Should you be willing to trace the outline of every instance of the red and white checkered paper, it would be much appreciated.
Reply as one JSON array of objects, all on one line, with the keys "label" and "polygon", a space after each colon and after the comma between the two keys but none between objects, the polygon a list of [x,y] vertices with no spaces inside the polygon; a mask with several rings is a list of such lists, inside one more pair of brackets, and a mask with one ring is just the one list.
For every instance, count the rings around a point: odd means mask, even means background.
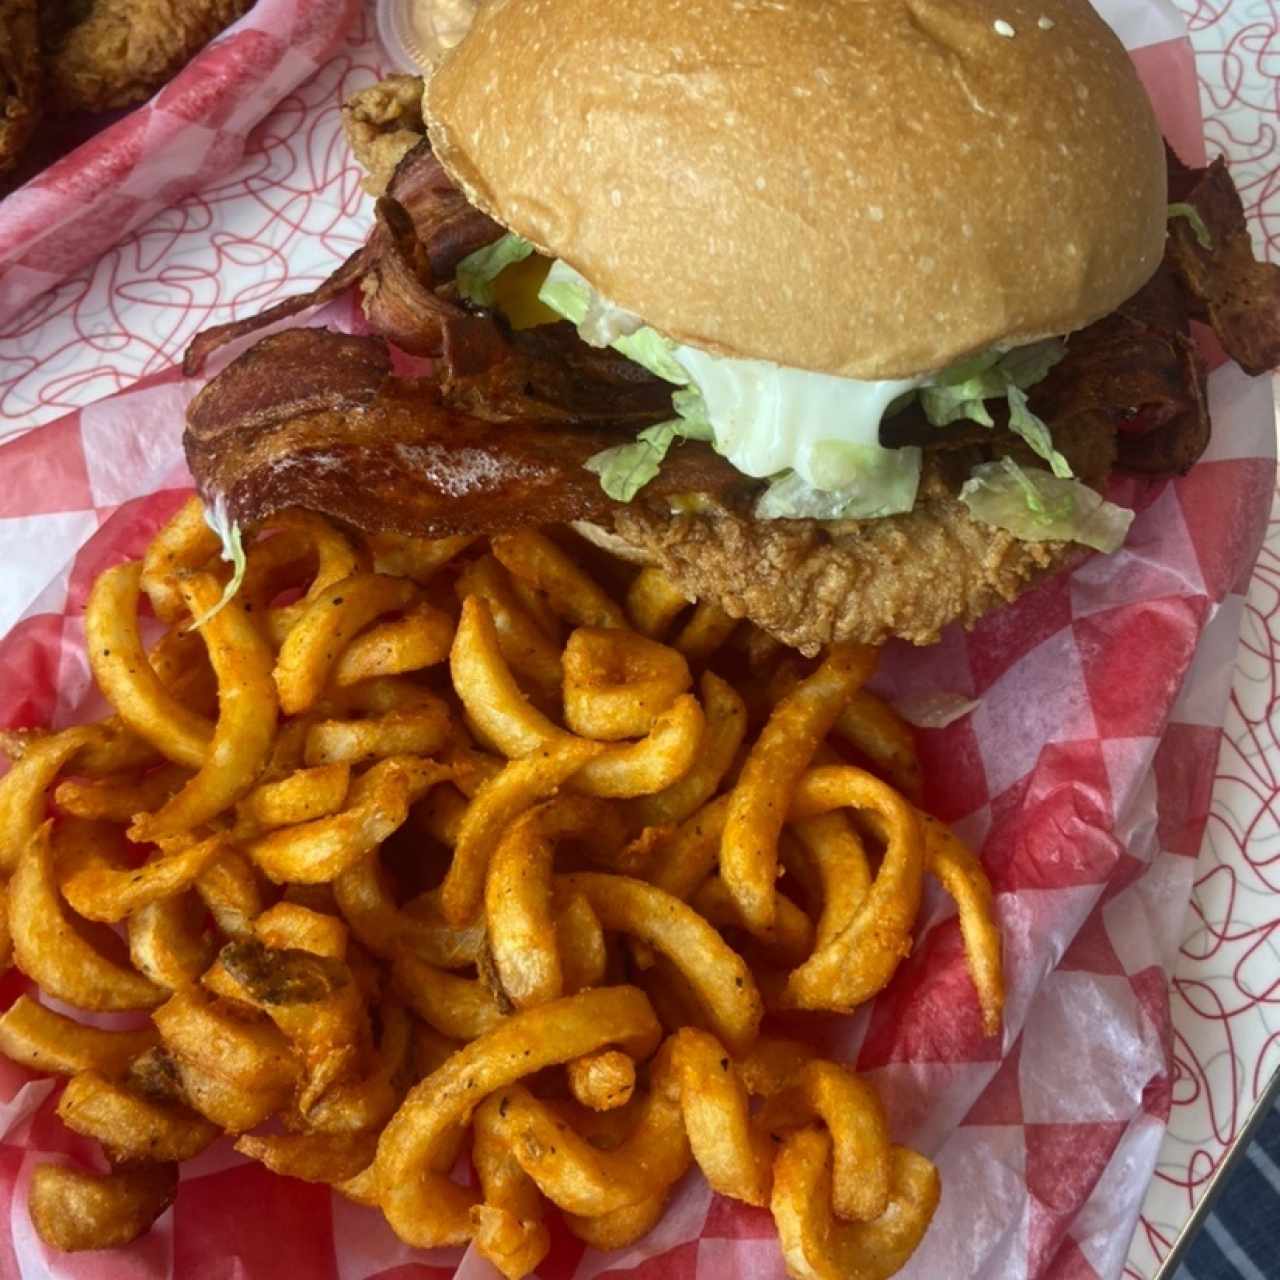
[{"label": "red and white checkered paper", "polygon": [[89,263],[156,212],[227,175],[241,160],[248,133],[275,105],[327,61],[360,6],[360,0],[258,0],[252,9],[202,50],[151,99],[58,160],[0,202],[0,318],[12,317],[28,302]]},{"label": "red and white checkered paper", "polygon": [[[983,1040],[953,909],[939,891],[928,895],[914,952],[884,996],[854,1018],[784,1019],[780,1028],[809,1037],[874,1079],[891,1112],[895,1136],[932,1154],[943,1172],[943,1199],[932,1229],[903,1275],[920,1280],[1111,1280],[1119,1275],[1169,1111],[1172,1066],[1167,974],[1177,947],[1203,828],[1239,627],[1241,596],[1263,534],[1275,473],[1270,387],[1225,365],[1210,380],[1215,435],[1207,457],[1186,478],[1119,481],[1112,496],[1139,511],[1125,549],[1050,582],[966,635],[954,629],[932,650],[889,647],[878,680],[890,696],[945,691],[981,700],[965,720],[921,736],[931,808],[979,847],[996,890],[1010,990],[1003,1043]],[[83,603],[92,578],[106,565],[137,554],[188,490],[179,444],[183,410],[196,388],[172,372],[0,447],[0,630],[0,724],[64,724],[99,713],[83,654]],[[0,1221],[0,1277],[330,1278],[489,1277],[494,1273],[473,1254],[413,1252],[398,1242],[379,1217],[322,1188],[276,1178],[220,1144],[184,1169],[177,1204],[140,1243],[116,1255],[52,1256],[33,1235],[25,1205],[31,1167],[51,1152],[96,1160],[90,1145],[65,1133],[53,1115],[54,1086],[0,1062]],[[682,1183],[662,1223],[634,1248],[609,1257],[587,1251],[558,1225],[542,1280],[598,1276],[778,1279],[784,1272],[768,1213],[712,1197],[695,1172]],[[1167,40],[1134,53],[1171,138],[1193,163],[1204,156],[1187,44]],[[350,308],[335,304],[316,320],[349,328]],[[1146,6],[1114,4],[1123,20],[1150,20]],[[6,1002],[23,984],[13,973],[0,982]]]}]

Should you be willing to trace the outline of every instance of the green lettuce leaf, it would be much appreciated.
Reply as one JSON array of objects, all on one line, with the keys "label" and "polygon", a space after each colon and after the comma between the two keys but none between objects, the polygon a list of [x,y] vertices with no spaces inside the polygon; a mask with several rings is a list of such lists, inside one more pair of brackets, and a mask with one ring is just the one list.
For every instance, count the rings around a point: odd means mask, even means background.
[{"label": "green lettuce leaf", "polygon": [[1009,427],[1018,434],[1038,456],[1048,462],[1054,475],[1060,478],[1070,478],[1073,473],[1068,461],[1053,445],[1050,431],[1046,424],[1029,409],[1026,394],[1018,387],[1011,384],[1006,391],[1009,408]]},{"label": "green lettuce leaf", "polygon": [[594,454],[583,464],[586,469],[598,475],[603,489],[615,501],[630,502],[642,488],[656,477],[671,445],[681,434],[679,420],[672,420],[643,429],[632,443],[617,445]]},{"label": "green lettuce leaf", "polygon": [[1022,437],[1038,456],[1048,462],[1057,477],[1070,477],[1072,473],[1066,458],[1053,447],[1050,431],[1045,423],[1029,409],[1025,390],[1041,381],[1066,353],[1065,343],[1057,339],[1049,339],[1001,353],[989,352],[962,362],[944,371],[933,384],[920,390],[919,395],[923,410],[933,426],[944,426],[958,420],[971,420],[989,428],[995,424],[985,404],[985,400],[1004,396],[1008,403],[1010,428]]},{"label": "green lettuce leaf", "polygon": [[1168,220],[1179,217],[1186,219],[1190,224],[1193,233],[1198,243],[1202,249],[1209,250],[1213,248],[1213,239],[1199,211],[1191,203],[1175,202],[1168,205],[1167,216]]},{"label": "green lettuce leaf", "polygon": [[673,345],[670,341],[648,326],[641,326],[637,331],[617,337],[610,345],[620,353],[646,368],[656,376],[679,386],[689,384],[689,375],[671,354]]},{"label": "green lettuce leaf", "polygon": [[713,440],[713,433],[700,392],[694,387],[686,387],[674,392],[672,400],[679,417],[641,430],[633,443],[615,446],[591,456],[584,466],[600,477],[602,489],[617,501],[628,502],[655,477],[672,444],[680,438],[709,442]]},{"label": "green lettuce leaf", "polygon": [[573,324],[579,325],[586,316],[594,291],[584,277],[561,261],[556,259],[539,290],[539,300]]},{"label": "green lettuce leaf", "polygon": [[692,384],[673,392],[672,403],[681,420],[681,434],[687,438],[707,442],[714,441],[714,434],[705,402],[699,389]]},{"label": "green lettuce leaf", "polygon": [[206,503],[204,515],[206,524],[216,533],[222,543],[221,558],[233,565],[233,573],[218,601],[189,624],[188,630],[197,630],[215,616],[236,596],[243,582],[247,563],[240,526],[230,520],[223,495],[219,495],[211,506]]},{"label": "green lettuce leaf", "polygon": [[1007,381],[995,367],[1001,358],[999,351],[990,351],[951,365],[935,378],[931,385],[921,388],[918,393],[922,407],[930,423],[935,426],[943,426],[960,419],[970,419],[990,428],[993,422],[983,403],[985,399],[1003,395]]},{"label": "green lettuce leaf", "polygon": [[602,298],[581,274],[561,260],[555,260],[539,291],[539,300],[577,326],[584,341],[597,346],[608,345],[662,379],[680,386],[688,384],[689,376],[672,354],[673,344],[655,330],[638,322],[636,317]]},{"label": "green lettuce leaf", "polygon": [[844,449],[861,451],[856,481],[835,490],[820,490],[809,485],[794,470],[775,478],[756,502],[754,513],[758,519],[805,518],[820,520],[869,519],[909,511],[914,506],[920,477],[921,449],[911,447],[889,450],[876,446],[845,444]]},{"label": "green lettuce leaf", "polygon": [[493,282],[505,268],[530,256],[534,251],[534,245],[514,233],[508,233],[464,258],[457,265],[456,280],[460,294],[469,301],[479,306],[492,306],[494,302]]},{"label": "green lettuce leaf", "polygon": [[984,403],[986,399],[1001,395],[1005,392],[1005,384],[990,370],[961,383],[950,386],[942,385],[922,388],[919,393],[921,404],[930,423],[936,427],[946,426],[958,420],[972,420],[986,427],[992,427],[994,422]]},{"label": "green lettuce leaf", "polygon": [[1109,502],[1077,480],[1061,477],[1039,468],[1021,468],[1011,457],[976,466],[960,492],[961,500],[976,520],[1008,531],[1027,541],[1074,541],[1106,553],[1122,546],[1135,513]]},{"label": "green lettuce leaf", "polygon": [[1021,390],[1025,390],[1042,381],[1048,374],[1066,355],[1066,343],[1060,339],[1051,338],[1009,350],[1000,357],[996,367],[1007,380]]}]

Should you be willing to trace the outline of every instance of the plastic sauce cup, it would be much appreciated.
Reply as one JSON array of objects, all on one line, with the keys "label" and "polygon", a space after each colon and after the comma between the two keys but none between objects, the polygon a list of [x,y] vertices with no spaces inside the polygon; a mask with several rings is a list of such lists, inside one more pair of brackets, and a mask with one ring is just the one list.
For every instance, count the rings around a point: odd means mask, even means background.
[{"label": "plastic sauce cup", "polygon": [[437,61],[465,35],[482,0],[378,0],[376,14],[379,37],[390,60],[398,69],[408,73],[428,74]]}]

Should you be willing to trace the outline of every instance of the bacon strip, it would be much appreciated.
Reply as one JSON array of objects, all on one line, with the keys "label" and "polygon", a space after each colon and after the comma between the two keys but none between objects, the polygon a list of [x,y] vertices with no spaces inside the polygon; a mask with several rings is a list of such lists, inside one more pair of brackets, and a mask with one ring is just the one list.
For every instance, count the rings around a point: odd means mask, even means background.
[{"label": "bacon strip", "polygon": [[427,252],[417,235],[408,211],[391,197],[380,198],[375,206],[376,227],[371,243],[370,264],[361,282],[363,308],[371,327],[404,351],[421,356],[439,356],[443,349],[443,325],[450,319],[461,319],[466,313],[457,305],[434,292]]},{"label": "bacon strip", "polygon": [[[442,405],[434,383],[387,376],[384,340],[303,329],[269,337],[228,366],[192,403],[184,445],[197,486],[207,501],[222,497],[233,520],[250,523],[281,509],[301,505],[367,529],[434,537],[600,517],[616,506],[582,464],[600,449],[634,440],[634,428],[604,428],[543,421],[489,422]],[[744,485],[744,478],[704,444],[686,444],[674,449],[647,494],[657,498],[677,492],[725,493]],[[318,369],[310,382],[288,385],[294,375],[302,376],[309,359]]]},{"label": "bacon strip", "polygon": [[494,422],[538,420],[630,426],[631,430],[672,417],[671,385],[615,352],[593,348],[582,342],[572,324],[561,322],[507,335],[488,317],[471,316],[445,325],[445,360],[440,382],[441,396],[447,406]]},{"label": "bacon strip", "polygon": [[1163,264],[1151,281],[1112,314],[1068,338],[1068,355],[1032,393],[1031,404],[1055,430],[1084,416],[1098,415],[1114,429],[1119,465],[1128,470],[1160,474],[1185,471],[1201,456],[1209,440],[1210,425],[1205,394],[1205,370],[1190,334],[1186,310],[1170,268]]},{"label": "bacon strip", "polygon": [[319,411],[346,412],[370,405],[390,375],[391,364],[387,343],[381,337],[348,335],[317,327],[286,330],[261,340],[203,388],[187,408],[187,439],[198,442],[217,439],[233,423],[236,430],[265,431],[293,418]]},{"label": "bacon strip", "polygon": [[[424,140],[403,156],[386,191],[396,210],[379,205],[369,239],[317,289],[285,299],[252,316],[203,330],[193,339],[184,356],[183,371],[187,377],[199,374],[210,356],[221,347],[334,298],[358,282],[365,287],[366,313],[375,328],[414,354],[437,355],[441,352],[438,314],[444,310],[461,311],[456,305],[434,294],[435,287],[451,281],[461,258],[503,235],[503,228],[466,202]],[[423,317],[415,322],[409,311],[414,301],[421,307]]]},{"label": "bacon strip", "polygon": [[452,280],[458,263],[465,256],[502,236],[505,228],[471,205],[457,187],[432,151],[429,140],[425,138],[403,157],[385,193],[403,206],[411,218],[417,235],[427,252],[431,278],[438,284]]},{"label": "bacon strip", "polygon": [[210,327],[199,332],[185,350],[182,367],[184,376],[193,377],[201,373],[209,357],[224,346],[278,322],[320,305],[339,295],[363,277],[370,261],[370,245],[366,244],[354,253],[324,282],[316,290],[284,299],[252,316]]},{"label": "bacon strip", "polygon": [[1175,217],[1171,223],[1166,260],[1175,272],[1192,316],[1212,327],[1226,351],[1246,373],[1256,376],[1280,365],[1280,265],[1255,261],[1240,196],[1229,174],[1225,160],[1220,156],[1206,169],[1188,169],[1169,151],[1170,174],[1169,201],[1190,204],[1200,215],[1212,241],[1207,249],[1199,244],[1189,220]]}]

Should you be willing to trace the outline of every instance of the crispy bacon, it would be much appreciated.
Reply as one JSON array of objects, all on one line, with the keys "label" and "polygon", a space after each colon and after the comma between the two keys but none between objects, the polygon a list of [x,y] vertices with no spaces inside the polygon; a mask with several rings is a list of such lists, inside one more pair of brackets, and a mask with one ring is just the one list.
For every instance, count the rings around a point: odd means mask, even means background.
[{"label": "crispy bacon", "polygon": [[215,439],[233,422],[239,431],[268,430],[292,418],[320,411],[343,412],[363,408],[373,401],[390,374],[391,364],[387,343],[381,337],[349,335],[319,328],[302,328],[282,331],[261,340],[203,388],[187,409],[187,437],[196,442]]},{"label": "crispy bacon", "polygon": [[1032,393],[1031,404],[1056,434],[1085,417],[1103,419],[1116,433],[1117,460],[1124,469],[1153,473],[1184,472],[1198,459],[1209,441],[1210,425],[1205,397],[1205,370],[1190,334],[1187,313],[1171,271],[1163,264],[1151,281],[1112,314],[1068,338],[1068,355]]},{"label": "crispy bacon", "polygon": [[391,197],[381,197],[375,207],[376,223],[370,264],[360,283],[363,309],[371,327],[404,351],[421,356],[439,356],[443,348],[443,325],[448,318],[465,315],[460,306],[434,292],[428,254],[406,209]]},{"label": "crispy bacon", "polygon": [[1200,244],[1188,218],[1172,219],[1166,261],[1175,273],[1192,317],[1212,326],[1227,354],[1248,374],[1257,375],[1280,366],[1280,265],[1255,260],[1240,197],[1221,156],[1206,169],[1188,169],[1169,151],[1169,201],[1189,204],[1198,212],[1210,237],[1208,248]]},{"label": "crispy bacon", "polygon": [[201,373],[209,357],[224,346],[337,297],[364,276],[370,260],[370,247],[367,243],[354,253],[323,283],[315,290],[287,298],[252,316],[210,327],[199,332],[185,350],[183,361],[183,374],[190,378]]},{"label": "crispy bacon", "polygon": [[[601,517],[615,506],[583,464],[595,451],[634,439],[634,428],[602,427],[542,420],[493,422],[445,406],[433,381],[388,377],[384,340],[305,329],[269,336],[227,367],[193,401],[184,443],[197,486],[208,501],[221,495],[233,520],[250,522],[287,507],[302,505],[366,529],[435,536]],[[674,450],[648,492],[655,497],[678,492],[726,493],[743,486],[744,478],[705,445],[686,444]]]},{"label": "crispy bacon", "polygon": [[506,335],[496,324],[469,316],[466,322],[446,326],[447,353],[440,382],[441,396],[445,405],[490,421],[542,420],[629,426],[632,430],[673,416],[670,385],[613,351],[602,352],[583,343],[572,325],[564,322]]},{"label": "crispy bacon", "polygon": [[502,236],[504,228],[470,204],[434,155],[428,139],[424,139],[402,158],[385,193],[404,207],[427,254],[431,278],[438,284],[452,280],[459,260]]},{"label": "crispy bacon", "polygon": [[[373,327],[414,354],[437,355],[441,353],[438,313],[459,307],[433,293],[438,286],[451,282],[460,259],[502,235],[503,228],[470,205],[454,186],[425,139],[403,157],[387,189],[388,207],[379,206],[369,239],[317,289],[285,299],[252,316],[200,331],[184,354],[183,371],[188,377],[198,375],[211,355],[225,345],[333,299],[358,282],[362,286],[366,311]],[[415,321],[409,310],[416,301],[423,314]]]}]

